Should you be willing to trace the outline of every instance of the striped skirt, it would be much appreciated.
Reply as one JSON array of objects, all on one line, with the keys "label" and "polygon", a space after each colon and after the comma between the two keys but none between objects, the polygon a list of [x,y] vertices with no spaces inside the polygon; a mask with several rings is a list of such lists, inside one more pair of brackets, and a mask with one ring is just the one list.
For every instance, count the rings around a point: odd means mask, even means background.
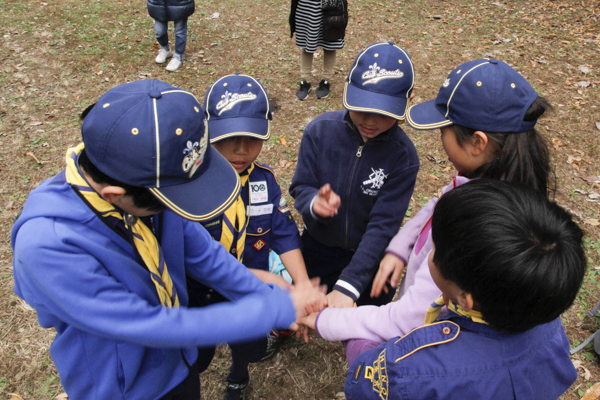
[{"label": "striped skirt", "polygon": [[309,53],[313,53],[320,47],[326,50],[338,50],[343,48],[345,44],[344,39],[328,42],[323,40],[323,21],[321,5],[321,0],[299,0],[298,3],[295,16],[296,45]]}]

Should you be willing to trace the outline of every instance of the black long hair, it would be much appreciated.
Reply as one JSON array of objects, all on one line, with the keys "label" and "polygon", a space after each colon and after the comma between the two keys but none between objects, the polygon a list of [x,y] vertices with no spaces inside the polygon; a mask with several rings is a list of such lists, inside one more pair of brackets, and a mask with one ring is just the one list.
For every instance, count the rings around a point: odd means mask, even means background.
[{"label": "black long hair", "polygon": [[[524,132],[484,132],[498,151],[494,160],[483,165],[467,176],[471,178],[484,178],[501,179],[511,182],[520,182],[537,190],[546,196],[556,191],[556,178],[550,163],[550,158],[548,144],[535,128]],[[529,108],[524,118],[525,121],[534,121],[553,108],[544,97],[538,97]],[[477,130],[454,124],[452,126],[458,142],[461,145],[470,139]]]}]

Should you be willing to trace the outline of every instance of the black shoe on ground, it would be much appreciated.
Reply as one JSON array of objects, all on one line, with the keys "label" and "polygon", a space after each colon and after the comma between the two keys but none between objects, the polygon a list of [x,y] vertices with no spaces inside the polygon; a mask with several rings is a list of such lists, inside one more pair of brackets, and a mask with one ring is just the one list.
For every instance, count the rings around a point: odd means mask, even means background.
[{"label": "black shoe on ground", "polygon": [[326,80],[322,79],[324,80],[321,80],[317,89],[316,94],[317,98],[320,99],[326,98],[328,96],[330,92],[330,83]]},{"label": "black shoe on ground", "polygon": [[245,393],[249,383],[249,378],[241,382],[229,381],[231,380],[227,379],[226,386],[226,391],[225,395],[224,400],[246,400],[246,393]]},{"label": "black shoe on ground", "polygon": [[267,349],[264,357],[259,361],[265,361],[273,357],[277,352],[283,343],[289,336],[279,331],[274,331],[272,330],[267,338]]},{"label": "black shoe on ground", "polygon": [[311,85],[308,81],[302,80],[299,84],[299,89],[296,94],[296,95],[299,100],[304,100],[308,95],[311,90]]}]

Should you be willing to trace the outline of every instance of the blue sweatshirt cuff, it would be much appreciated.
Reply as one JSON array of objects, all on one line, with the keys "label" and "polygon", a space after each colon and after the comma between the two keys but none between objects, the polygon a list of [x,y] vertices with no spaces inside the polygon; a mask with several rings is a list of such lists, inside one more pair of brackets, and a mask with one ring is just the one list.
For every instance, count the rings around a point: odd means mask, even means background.
[{"label": "blue sweatshirt cuff", "polygon": [[338,280],[335,284],[333,289],[338,291],[353,299],[355,303],[356,302],[360,296],[360,294],[356,289],[356,288],[347,282],[342,280]]}]

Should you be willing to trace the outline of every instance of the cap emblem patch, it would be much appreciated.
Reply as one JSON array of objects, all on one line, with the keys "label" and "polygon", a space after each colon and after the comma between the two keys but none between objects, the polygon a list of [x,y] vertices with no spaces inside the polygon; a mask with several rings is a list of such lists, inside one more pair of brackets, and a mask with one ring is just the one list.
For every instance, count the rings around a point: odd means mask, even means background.
[{"label": "cap emblem patch", "polygon": [[447,88],[450,84],[450,79],[446,79],[443,84],[442,86],[445,88]]},{"label": "cap emblem patch", "polygon": [[189,177],[191,178],[203,161],[206,150],[208,140],[208,136],[205,130],[204,135],[200,141],[201,142],[195,142],[187,141],[187,147],[183,151],[184,157],[182,165],[184,172],[189,172]]},{"label": "cap emblem patch", "polygon": [[245,93],[246,94],[240,93],[232,93],[228,91],[224,91],[226,92],[221,96],[222,100],[217,103],[216,108],[219,112],[218,115],[220,115],[224,112],[232,109],[234,105],[240,102],[245,101],[249,101],[257,99],[257,95],[251,92]]},{"label": "cap emblem patch", "polygon": [[369,70],[364,72],[362,75],[362,79],[365,80],[362,84],[363,86],[367,84],[375,84],[382,80],[387,79],[396,79],[404,77],[404,73],[398,69],[393,71],[389,71],[384,68],[382,68],[375,63],[369,66]]}]

